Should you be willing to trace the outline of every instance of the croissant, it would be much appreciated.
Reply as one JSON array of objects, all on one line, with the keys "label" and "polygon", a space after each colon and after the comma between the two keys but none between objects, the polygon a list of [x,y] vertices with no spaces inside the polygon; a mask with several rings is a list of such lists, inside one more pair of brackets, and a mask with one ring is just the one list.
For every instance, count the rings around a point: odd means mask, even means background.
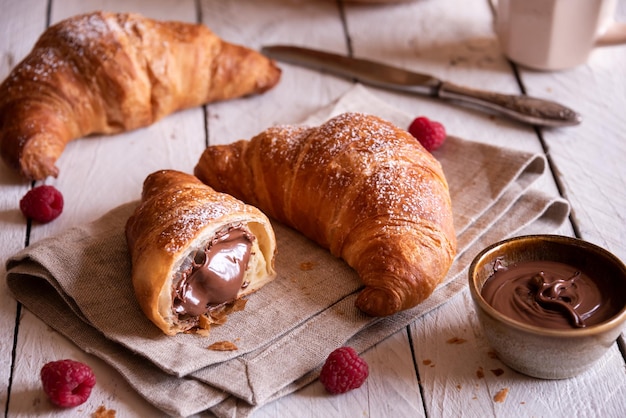
[{"label": "croissant", "polygon": [[145,180],[140,204],[126,223],[126,237],[132,264],[132,282],[137,300],[146,316],[168,336],[183,332],[208,332],[212,323],[221,323],[243,297],[256,291],[275,278],[274,261],[276,250],[276,239],[268,218],[259,210],[223,193],[219,193],[204,184],[192,175],[172,170],[163,170],[150,174]]},{"label": "croissant", "polygon": [[253,50],[223,41],[205,26],[187,23],[155,21],[136,14],[95,12],[70,18],[47,29],[38,40],[29,55],[17,65],[0,86],[0,153],[5,162],[27,179],[38,180],[60,173],[55,163],[69,141],[91,134],[113,134],[146,126],[175,111],[204,104],[264,92],[279,82],[281,72],[274,62]]},{"label": "croissant", "polygon": [[426,299],[443,279],[451,265],[456,252],[456,241],[448,185],[441,167],[437,160],[408,133],[377,117],[355,113],[347,113],[338,116],[317,127],[285,126],[271,127],[248,141],[242,140],[228,145],[210,146],[202,154],[194,170],[199,179],[217,190],[231,194],[259,208],[269,216],[297,230],[345,261],[357,272],[365,287],[358,295],[355,306],[371,316],[386,316],[415,306]]}]

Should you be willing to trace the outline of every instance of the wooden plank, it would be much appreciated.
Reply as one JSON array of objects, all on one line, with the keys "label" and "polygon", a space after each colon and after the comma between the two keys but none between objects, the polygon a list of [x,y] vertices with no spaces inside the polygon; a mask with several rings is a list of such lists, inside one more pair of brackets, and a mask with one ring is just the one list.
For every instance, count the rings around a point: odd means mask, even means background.
[{"label": "wooden plank", "polygon": [[[203,22],[224,39],[259,50],[263,45],[283,43],[304,45],[309,44],[345,52],[348,46],[341,41],[345,38],[337,6],[332,2],[289,2],[279,1],[261,2],[253,0],[230,2],[205,0],[201,2]],[[283,71],[279,84],[272,90],[259,97],[248,98],[231,103],[217,103],[208,107],[209,140],[212,144],[229,143],[239,139],[247,139],[275,124],[292,124],[300,122],[309,115],[336,98],[351,87],[352,83],[316,72],[286,64],[278,63]]]},{"label": "wooden plank", "polygon": [[126,12],[139,13],[149,18],[164,20],[177,20],[187,22],[197,22],[197,13],[194,0],[179,0],[174,2],[146,0],[131,0],[127,1],[119,0],[90,0],[86,1],[80,0],[54,1],[51,10],[51,22],[53,23],[72,16],[93,11],[101,10],[112,12]]},{"label": "wooden plank", "polygon": [[[0,36],[0,80],[4,80],[15,65],[25,57],[46,24],[46,0],[30,0],[15,2],[2,0],[0,6],[3,14],[7,16],[29,16],[29,20],[17,19],[3,19],[2,36]],[[30,185],[2,162],[0,166],[1,189],[0,198],[0,239],[0,257],[3,261],[24,247],[27,234],[27,224],[19,209],[19,201],[28,190]],[[3,336],[0,346],[0,404],[4,410],[6,406],[9,388],[9,382],[12,364],[12,355],[15,329],[17,317],[17,304],[6,288],[6,283],[3,279],[0,288],[0,304],[4,307],[0,312],[0,331]],[[3,262],[0,267],[0,276],[4,277],[6,271]]]},{"label": "wooden plank", "polygon": [[369,366],[370,374],[362,388],[340,395],[329,395],[318,380],[314,382],[294,394],[264,406],[254,414],[255,418],[285,416],[318,417],[323,410],[325,416],[348,417],[366,416],[377,417],[421,417],[425,416],[415,369],[412,365],[407,365],[406,359],[411,357],[407,331],[402,331],[391,336],[364,353],[363,357]]}]

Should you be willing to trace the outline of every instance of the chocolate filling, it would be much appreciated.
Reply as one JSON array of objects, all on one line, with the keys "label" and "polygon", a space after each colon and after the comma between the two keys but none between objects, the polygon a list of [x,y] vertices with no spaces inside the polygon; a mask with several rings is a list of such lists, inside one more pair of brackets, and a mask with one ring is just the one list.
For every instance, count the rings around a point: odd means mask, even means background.
[{"label": "chocolate filling", "polygon": [[486,301],[499,311],[512,318],[532,325],[557,329],[581,328],[599,323],[613,316],[619,308],[615,306],[610,295],[606,294],[599,282],[586,274],[568,265],[561,263],[546,261],[528,261],[505,267],[496,261],[493,274],[485,283],[481,292]]},{"label": "chocolate filling", "polygon": [[248,283],[244,282],[245,273],[250,259],[252,244],[256,237],[241,225],[233,225],[218,231],[213,239],[203,248],[191,253],[190,258],[184,263],[179,275],[179,280],[174,283],[173,294],[173,311],[180,316],[186,315],[196,317],[206,313],[216,307],[235,300],[240,289],[247,287]]}]

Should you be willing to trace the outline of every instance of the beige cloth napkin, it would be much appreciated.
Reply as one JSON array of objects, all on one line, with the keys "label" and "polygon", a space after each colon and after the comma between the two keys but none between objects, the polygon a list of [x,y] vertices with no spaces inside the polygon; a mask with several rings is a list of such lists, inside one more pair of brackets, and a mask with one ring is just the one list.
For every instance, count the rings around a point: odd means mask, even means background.
[{"label": "beige cloth napkin", "polygon": [[[7,261],[7,283],[14,296],[32,312],[86,351],[100,357],[121,373],[136,390],[151,403],[169,414],[185,416],[208,410],[219,416],[246,416],[257,407],[294,391],[315,379],[326,356],[336,347],[347,344],[363,351],[441,305],[465,288],[467,268],[473,257],[486,245],[513,235],[554,232],[568,216],[569,207],[566,201],[534,191],[530,186],[545,172],[546,164],[544,157],[450,137],[435,155],[441,162],[449,182],[459,249],[458,255],[445,281],[429,299],[414,309],[383,319],[367,317],[354,307],[354,300],[361,286],[357,276],[348,266],[294,231],[274,222],[279,252],[276,261],[278,278],[249,298],[245,310],[231,315],[227,323],[213,329],[208,337],[193,335],[165,336],[143,316],[135,300],[130,281],[130,263],[123,228],[137,202],[122,205],[92,223],[72,228],[61,234],[35,243]],[[374,114],[406,127],[412,118],[383,103],[358,84],[335,103],[310,118],[307,123],[316,124],[344,111],[360,111]],[[207,350],[210,343],[224,340],[233,341],[238,347],[237,351],[222,352]]]}]

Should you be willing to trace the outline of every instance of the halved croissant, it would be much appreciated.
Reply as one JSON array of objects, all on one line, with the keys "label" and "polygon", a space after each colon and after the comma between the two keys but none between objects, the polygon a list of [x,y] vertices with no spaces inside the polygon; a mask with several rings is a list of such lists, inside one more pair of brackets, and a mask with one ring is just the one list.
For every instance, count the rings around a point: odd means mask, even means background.
[{"label": "halved croissant", "polygon": [[0,86],[0,153],[5,162],[28,179],[37,180],[59,175],[55,163],[69,141],[91,134],[113,134],[146,126],[175,111],[211,102],[264,92],[274,86],[280,78],[280,71],[273,61],[250,49],[225,42],[203,25],[178,22],[160,22],[135,14],[95,12],[70,18],[46,29],[28,56],[18,64]]},{"label": "halved croissant", "polygon": [[427,298],[445,276],[455,256],[456,241],[448,186],[439,162],[408,133],[377,117],[349,112],[336,117],[318,127],[279,126],[270,128],[248,141],[239,141],[229,145],[211,146],[204,151],[194,171],[198,178],[217,190],[229,193],[261,209],[268,215],[292,227],[343,259],[356,270],[365,285],[356,302],[358,308],[372,316],[385,316],[413,307]]},{"label": "halved croissant", "polygon": [[126,224],[126,236],[132,262],[132,281],[137,299],[146,316],[165,333],[170,335],[191,330],[208,330],[211,324],[222,318],[235,301],[257,290],[275,278],[274,262],[276,242],[273,230],[267,217],[257,209],[226,194],[215,191],[192,175],[172,170],[163,170],[151,174],[145,179],[141,202]]}]

